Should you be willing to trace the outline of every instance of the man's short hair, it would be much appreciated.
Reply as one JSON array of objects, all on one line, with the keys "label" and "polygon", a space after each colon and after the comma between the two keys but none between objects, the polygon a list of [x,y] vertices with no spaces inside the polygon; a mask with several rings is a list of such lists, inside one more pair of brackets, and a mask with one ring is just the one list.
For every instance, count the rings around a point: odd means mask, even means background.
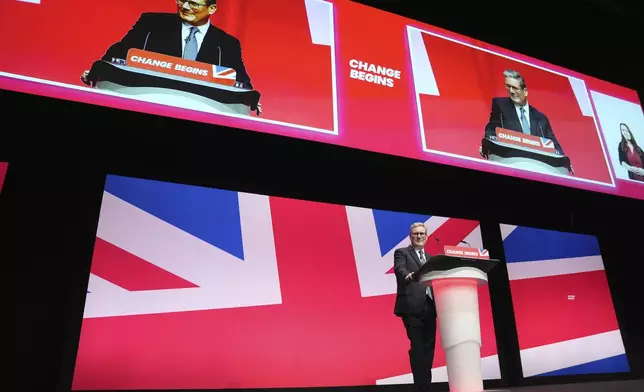
[{"label": "man's short hair", "polygon": [[524,79],[520,73],[516,71],[511,69],[508,69],[503,72],[504,77],[509,78],[517,79],[519,81],[521,89],[526,89],[527,87],[526,83]]},{"label": "man's short hair", "polygon": [[414,228],[417,227],[423,227],[425,229],[425,233],[427,233],[427,229],[424,223],[420,222],[416,222],[411,225],[409,230],[410,234],[411,234]]}]

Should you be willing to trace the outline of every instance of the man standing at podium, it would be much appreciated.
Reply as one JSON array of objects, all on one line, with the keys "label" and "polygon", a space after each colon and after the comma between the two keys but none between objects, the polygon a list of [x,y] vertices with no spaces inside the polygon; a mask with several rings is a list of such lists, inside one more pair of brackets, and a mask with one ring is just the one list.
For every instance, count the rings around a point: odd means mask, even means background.
[{"label": "man standing at podium", "polygon": [[419,277],[416,273],[429,257],[424,250],[427,239],[427,229],[423,223],[418,222],[411,225],[409,234],[411,242],[410,246],[396,249],[394,253],[394,267],[397,284],[397,293],[394,311],[395,315],[401,318],[406,330],[410,343],[409,358],[415,385],[419,388],[419,392],[429,392],[431,381],[431,367],[433,363],[436,335],[436,311],[432,291],[426,286],[418,281]]},{"label": "man standing at podium", "polygon": [[553,131],[547,116],[528,103],[528,89],[525,80],[519,72],[512,70],[505,70],[503,74],[504,78],[505,88],[508,93],[508,97],[497,97],[492,99],[492,106],[489,120],[485,127],[485,138],[496,140],[496,128],[498,127],[535,136],[547,138],[553,141],[556,153],[560,155],[565,155],[565,154]]},{"label": "man standing at podium", "polygon": [[[177,13],[144,13],[126,35],[118,42],[109,47],[101,60],[110,61],[114,59],[125,59],[129,50],[134,48],[234,69],[239,87],[253,89],[252,85],[241,56],[241,46],[239,40],[211,24],[209,19],[217,10],[216,0],[176,0]],[[85,70],[80,79],[87,85],[92,85],[100,75],[94,75]]]}]

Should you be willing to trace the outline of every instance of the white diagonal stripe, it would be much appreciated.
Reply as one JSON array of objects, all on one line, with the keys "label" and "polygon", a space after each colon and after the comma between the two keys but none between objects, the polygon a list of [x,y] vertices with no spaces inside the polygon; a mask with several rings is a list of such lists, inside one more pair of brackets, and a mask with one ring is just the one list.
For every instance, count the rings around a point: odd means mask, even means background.
[{"label": "white diagonal stripe", "polygon": [[588,256],[573,258],[556,259],[539,261],[519,262],[507,263],[508,273],[510,280],[528,279],[571,274],[587,272],[605,270],[601,256],[597,255],[595,256]]},{"label": "white diagonal stripe", "polygon": [[505,224],[501,224],[500,227],[501,232],[502,236],[502,240],[505,241],[505,239],[519,226]]},{"label": "white diagonal stripe", "polygon": [[85,310],[85,317],[95,317],[225,308],[274,304],[281,303],[281,297],[269,201],[267,196],[239,193],[239,202],[244,260],[239,259],[128,203],[105,191],[98,227],[98,237],[167,271],[199,286],[195,288],[137,291],[120,291],[94,276],[90,279],[90,283]]},{"label": "white diagonal stripe", "polygon": [[520,351],[524,377],[528,377],[571,367],[620,355],[625,353],[624,347],[621,335],[619,330],[616,330],[608,332],[532,348]]},{"label": "white diagonal stripe", "polygon": [[[487,357],[481,358],[482,372],[484,381],[485,380],[501,379],[498,355],[493,355]],[[376,381],[376,385],[410,384],[413,384],[413,375],[410,373],[402,375],[382,379]],[[432,383],[444,382],[448,381],[446,365],[432,369]]]}]

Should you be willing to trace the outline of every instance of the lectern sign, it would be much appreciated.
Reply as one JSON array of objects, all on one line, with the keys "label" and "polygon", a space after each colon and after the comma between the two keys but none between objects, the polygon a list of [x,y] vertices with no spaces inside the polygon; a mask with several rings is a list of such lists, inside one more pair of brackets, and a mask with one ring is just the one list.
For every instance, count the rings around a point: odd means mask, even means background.
[{"label": "lectern sign", "polygon": [[185,59],[167,55],[156,53],[133,48],[129,50],[127,55],[126,64],[131,67],[165,73],[171,75],[178,76],[232,86],[236,80],[236,71],[233,69]]},{"label": "lectern sign", "polygon": [[490,259],[489,253],[487,249],[471,248],[467,247],[451,246],[444,246],[444,254],[448,256],[463,257],[478,259]]},{"label": "lectern sign", "polygon": [[506,143],[520,146],[542,151],[554,153],[555,151],[555,147],[552,140],[544,137],[540,137],[526,134],[498,127],[496,129],[496,135],[499,141]]}]

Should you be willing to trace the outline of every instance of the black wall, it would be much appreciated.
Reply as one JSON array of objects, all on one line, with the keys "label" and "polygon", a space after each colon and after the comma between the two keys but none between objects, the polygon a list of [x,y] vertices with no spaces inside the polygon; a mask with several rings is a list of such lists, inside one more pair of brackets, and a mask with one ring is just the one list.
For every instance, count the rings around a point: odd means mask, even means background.
[{"label": "black wall", "polygon": [[[3,293],[11,312],[3,319],[10,327],[6,337],[9,349],[10,377],[6,383],[18,383],[12,390],[64,391],[69,389],[104,180],[109,173],[335,203],[481,220],[486,246],[496,255],[501,255],[498,222],[598,235],[616,310],[633,373],[626,377],[644,377],[644,322],[640,316],[643,296],[639,277],[644,273],[644,258],[628,248],[639,246],[644,235],[644,202],[551,185],[288,138],[109,109],[0,90],[0,107],[4,120],[0,130],[0,160],[11,162],[0,200],[0,258],[4,273]],[[471,8],[473,16],[465,12],[461,4],[421,10],[398,9],[400,13],[415,12],[414,19],[427,15],[428,22],[642,91],[641,76],[633,72],[636,54],[628,45],[642,25],[629,19],[627,25],[603,12],[580,18],[580,8],[554,7],[551,1],[530,5],[527,16],[515,7],[508,12],[506,2],[490,1]],[[495,385],[611,378],[623,376],[603,375],[544,380],[521,380],[506,269],[502,266],[489,276],[504,381]],[[604,28],[604,39],[590,44],[601,32],[580,40],[592,28]],[[423,189],[424,197],[409,193],[410,189]],[[531,200],[533,208],[523,208],[520,200]],[[620,54],[630,60],[617,62]]]}]

